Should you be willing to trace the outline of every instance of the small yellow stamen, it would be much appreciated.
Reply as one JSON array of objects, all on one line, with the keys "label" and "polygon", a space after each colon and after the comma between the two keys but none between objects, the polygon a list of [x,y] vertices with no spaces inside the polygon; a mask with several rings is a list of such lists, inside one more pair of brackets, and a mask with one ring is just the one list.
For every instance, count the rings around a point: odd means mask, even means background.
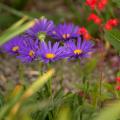
[{"label": "small yellow stamen", "polygon": [[75,51],[74,49],[74,54],[78,54],[78,55],[82,53],[82,50],[80,49],[76,49]]},{"label": "small yellow stamen", "polygon": [[64,34],[61,36],[65,39],[70,37],[70,34]]},{"label": "small yellow stamen", "polygon": [[46,56],[46,58],[51,59],[53,59],[55,56],[55,54],[51,53],[47,53]]},{"label": "small yellow stamen", "polygon": [[29,56],[32,57],[34,56],[35,52],[32,50],[29,51]]},{"label": "small yellow stamen", "polygon": [[15,52],[19,50],[19,46],[14,46],[12,49],[13,52]]}]

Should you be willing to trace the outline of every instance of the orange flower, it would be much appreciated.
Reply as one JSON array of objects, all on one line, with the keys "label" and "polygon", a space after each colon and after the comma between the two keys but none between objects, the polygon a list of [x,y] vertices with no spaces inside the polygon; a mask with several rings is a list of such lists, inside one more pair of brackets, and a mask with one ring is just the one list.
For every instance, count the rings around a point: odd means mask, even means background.
[{"label": "orange flower", "polygon": [[85,40],[89,40],[91,37],[86,28],[85,27],[81,27],[78,31],[78,34],[82,35],[85,39]]}]

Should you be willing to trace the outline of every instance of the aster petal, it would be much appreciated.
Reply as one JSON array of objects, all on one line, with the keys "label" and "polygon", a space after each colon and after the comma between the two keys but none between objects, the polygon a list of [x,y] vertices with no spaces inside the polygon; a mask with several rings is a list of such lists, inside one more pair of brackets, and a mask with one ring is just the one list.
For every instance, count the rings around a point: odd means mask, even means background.
[{"label": "aster petal", "polygon": [[[51,41],[48,41],[48,44],[44,42],[42,42],[42,46],[40,52],[39,53],[41,54],[39,54],[42,61],[46,63],[51,62],[53,62],[57,60],[61,59],[61,58],[63,54],[63,47],[59,47],[59,43],[57,42],[53,44],[53,47]],[[46,53],[48,56],[48,54],[51,56],[48,57],[47,58]]]},{"label": "aster petal", "polygon": [[47,35],[49,36],[53,33],[51,33],[54,27],[54,25],[53,21],[50,20],[50,21],[45,18],[41,18],[43,19],[38,19],[34,20],[36,21],[34,26],[30,28],[30,29],[26,31],[26,33],[33,37],[37,39],[38,38],[38,34],[40,33],[44,33],[43,32]]},{"label": "aster petal", "polygon": [[54,33],[52,37],[57,40],[66,42],[67,41],[71,39],[72,38],[76,38],[78,36],[77,31],[78,27],[77,27],[72,24],[68,24],[64,23],[65,24],[60,24],[54,29],[56,33],[55,34]]},{"label": "aster petal", "polygon": [[59,43],[57,42],[54,44],[52,49],[54,53],[56,52],[59,46]]},{"label": "aster petal", "polygon": [[77,46],[79,48],[81,48],[81,44],[82,44],[80,36],[78,39]]},{"label": "aster petal", "polygon": [[72,40],[68,41],[65,45],[66,49],[66,53],[65,51],[66,56],[68,56],[68,60],[84,58],[89,57],[91,56],[87,53],[92,52],[93,52],[93,47],[92,49],[93,45],[92,42],[88,41],[90,42],[86,41],[83,41],[82,43],[81,38],[77,38],[77,44],[76,42]]}]

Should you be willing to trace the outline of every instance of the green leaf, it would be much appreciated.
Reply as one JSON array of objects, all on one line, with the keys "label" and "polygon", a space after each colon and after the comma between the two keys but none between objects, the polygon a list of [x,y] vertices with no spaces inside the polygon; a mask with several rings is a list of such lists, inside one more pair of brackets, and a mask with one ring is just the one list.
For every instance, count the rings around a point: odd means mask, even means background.
[{"label": "green leaf", "polygon": [[20,20],[16,22],[10,27],[5,31],[10,30],[11,30],[21,26],[21,25],[25,23],[26,20],[28,20],[28,17],[26,16],[20,19]]},{"label": "green leaf", "polygon": [[120,101],[118,101],[112,104],[108,107],[101,111],[101,112],[95,120],[118,120],[118,119],[120,116]]},{"label": "green leaf", "polygon": [[22,33],[26,30],[33,26],[34,24],[34,20],[31,21],[26,23],[18,27],[15,27],[13,30],[13,28],[8,30],[4,32],[4,34],[0,36],[0,45],[4,44],[6,42],[12,38]]},{"label": "green leaf", "polygon": [[114,30],[108,31],[105,32],[105,36],[106,40],[108,40],[109,41],[111,45],[113,45],[114,48],[119,52],[120,52],[120,31],[115,29]]},{"label": "green leaf", "polygon": [[49,79],[50,78],[52,77],[55,71],[56,70],[52,69],[50,70],[43,75],[44,76],[39,76],[37,80],[31,85],[27,88],[29,89],[25,89],[27,90],[23,93],[23,89],[20,90],[18,94],[17,92],[17,94],[13,99],[12,98],[10,102],[2,107],[0,113],[0,120],[4,120],[2,119],[6,117],[10,119],[8,120],[13,120],[13,119],[16,115],[20,108],[26,100],[32,96],[34,94],[41,88],[43,87],[43,86]]},{"label": "green leaf", "polygon": [[71,112],[69,107],[67,106],[63,106],[65,107],[61,107],[57,115],[57,116],[56,120],[71,120]]}]

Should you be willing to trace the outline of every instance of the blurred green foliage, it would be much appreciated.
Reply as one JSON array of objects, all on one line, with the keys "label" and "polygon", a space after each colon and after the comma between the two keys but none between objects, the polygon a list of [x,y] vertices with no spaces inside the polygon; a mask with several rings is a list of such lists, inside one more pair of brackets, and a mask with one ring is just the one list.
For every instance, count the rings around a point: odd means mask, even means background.
[{"label": "blurred green foliage", "polygon": [[[109,108],[104,110],[98,115],[105,100],[109,100],[106,106],[112,98],[120,98],[120,95],[114,90],[114,86],[108,83],[102,83],[102,91],[100,91],[100,86],[99,79],[99,76],[97,80],[92,77],[92,73],[97,66],[97,62],[100,62],[98,57],[90,59],[87,64],[83,66],[75,72],[79,74],[82,82],[79,84],[75,84],[73,85],[80,93],[75,93],[70,92],[65,94],[62,85],[59,90],[54,92],[54,94],[50,95],[49,85],[49,81],[54,72],[54,69],[50,72],[46,73],[42,76],[36,81],[30,85],[26,86],[20,85],[16,86],[11,94],[3,95],[0,92],[0,120],[95,120],[93,119],[100,120],[116,120],[119,116],[120,110],[119,106],[120,103],[118,102]],[[83,4],[80,4],[86,0],[63,0],[62,5],[66,8],[61,12],[57,12],[53,14],[41,11],[26,11],[25,9],[26,5],[31,1],[29,0],[14,0],[8,1],[2,0],[0,4],[0,28],[1,32],[0,39],[0,45],[1,45],[13,37],[23,32],[34,24],[32,18],[39,18],[43,15],[53,20],[57,23],[60,21],[72,21],[76,24],[82,25],[87,27],[87,28],[93,36],[101,38],[107,40],[120,52],[120,30],[105,31],[105,34],[98,32],[98,27],[92,23],[85,22],[85,20],[91,11],[88,7],[83,6]],[[112,6],[120,8],[120,0],[110,0],[110,5],[107,9],[109,9],[109,14],[103,13],[101,15],[106,21],[110,16],[114,17],[115,16],[114,12],[114,8],[110,6]],[[45,4],[47,8],[51,0],[46,0]],[[78,8],[80,7],[84,8],[81,10]],[[93,79],[91,83],[88,80]],[[62,12],[66,10],[68,12]],[[96,118],[97,114],[99,118]],[[100,92],[105,93],[101,94]]]},{"label": "blurred green foliage", "polygon": [[120,52],[120,31],[118,30],[113,30],[109,31],[106,31],[105,36],[106,40],[107,40],[113,45],[116,50],[118,50],[119,54]]}]

